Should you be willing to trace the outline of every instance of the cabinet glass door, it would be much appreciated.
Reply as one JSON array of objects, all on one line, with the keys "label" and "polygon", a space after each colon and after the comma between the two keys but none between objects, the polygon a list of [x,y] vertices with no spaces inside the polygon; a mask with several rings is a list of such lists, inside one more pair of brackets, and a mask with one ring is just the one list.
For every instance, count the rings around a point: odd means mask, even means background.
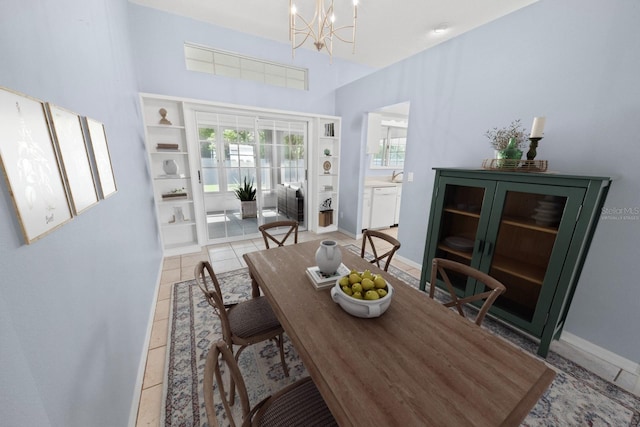
[{"label": "cabinet glass door", "polygon": [[[497,188],[491,223],[487,232],[484,253],[480,268],[503,283],[507,289],[494,303],[492,311],[534,332],[542,329],[549,306],[553,297],[552,290],[556,288],[564,258],[557,254],[566,254],[578,212],[584,193],[584,189],[566,188],[551,188],[541,185],[499,183]],[[543,295],[543,289],[550,290],[549,295]]]},{"label": "cabinet glass door", "polygon": [[[436,210],[442,213],[434,228],[438,232],[437,245],[431,248],[428,259],[429,263],[435,257],[453,260],[477,268],[480,261],[480,249],[482,236],[478,236],[478,230],[484,230],[488,221],[491,201],[486,199],[494,192],[495,182],[460,179],[453,179],[445,180],[438,190]],[[474,288],[474,283],[463,276],[457,276],[453,273],[450,273],[451,282],[461,296]]]}]

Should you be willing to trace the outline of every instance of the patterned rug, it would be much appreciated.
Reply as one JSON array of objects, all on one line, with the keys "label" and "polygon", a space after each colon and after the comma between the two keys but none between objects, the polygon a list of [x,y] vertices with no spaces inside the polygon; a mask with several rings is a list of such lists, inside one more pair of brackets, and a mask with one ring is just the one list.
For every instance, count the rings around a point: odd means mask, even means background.
[{"label": "patterned rug", "polygon": [[[221,338],[220,324],[212,309],[204,299],[194,280],[174,284],[172,292],[168,347],[165,374],[162,418],[161,425],[187,427],[213,427],[208,424],[203,400],[202,377],[207,353],[212,342]],[[640,399],[557,354],[551,351],[545,361],[558,373],[553,383],[521,425],[534,427],[567,426],[640,426]],[[246,382],[252,406],[264,398],[288,384],[308,374],[285,333],[285,349],[287,364],[290,370],[289,378],[284,377],[277,347],[273,341],[253,345],[244,350],[240,359],[240,369]],[[217,275],[221,285],[226,303],[250,298],[251,288],[247,268]],[[494,333],[535,355],[537,345],[525,336],[487,317],[482,325]],[[418,280],[396,268],[390,266],[389,273],[417,288]],[[217,408],[219,426],[229,426],[228,420],[220,403]]]}]

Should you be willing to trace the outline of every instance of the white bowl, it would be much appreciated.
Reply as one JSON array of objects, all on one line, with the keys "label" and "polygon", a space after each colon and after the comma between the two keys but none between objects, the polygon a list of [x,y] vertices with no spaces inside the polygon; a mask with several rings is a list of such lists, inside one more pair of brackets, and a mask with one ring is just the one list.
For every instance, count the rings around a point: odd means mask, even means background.
[{"label": "white bowl", "polygon": [[387,295],[377,300],[362,300],[356,299],[344,293],[342,290],[338,279],[334,287],[332,287],[330,292],[333,300],[335,302],[344,310],[351,315],[362,318],[371,318],[378,317],[386,311],[390,305],[393,293],[393,288],[389,282],[387,282]]}]

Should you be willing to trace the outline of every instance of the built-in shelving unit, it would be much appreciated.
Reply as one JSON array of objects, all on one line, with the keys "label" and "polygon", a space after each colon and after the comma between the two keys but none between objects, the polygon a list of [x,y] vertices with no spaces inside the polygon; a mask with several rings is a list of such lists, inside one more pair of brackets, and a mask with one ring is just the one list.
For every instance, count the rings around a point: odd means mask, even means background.
[{"label": "built-in shelving unit", "polygon": [[313,166],[312,171],[314,178],[312,205],[310,210],[312,217],[310,221],[313,230],[319,234],[338,230],[338,199],[340,167],[340,132],[341,120],[337,117],[331,118],[319,118],[316,122],[316,138],[311,142],[315,145],[312,162]]},{"label": "built-in shelving unit", "polygon": [[178,101],[167,99],[142,96],[141,101],[144,117],[147,150],[154,191],[154,200],[165,256],[191,252],[199,250],[197,230],[196,213],[194,204],[189,155],[185,131],[183,104]]}]

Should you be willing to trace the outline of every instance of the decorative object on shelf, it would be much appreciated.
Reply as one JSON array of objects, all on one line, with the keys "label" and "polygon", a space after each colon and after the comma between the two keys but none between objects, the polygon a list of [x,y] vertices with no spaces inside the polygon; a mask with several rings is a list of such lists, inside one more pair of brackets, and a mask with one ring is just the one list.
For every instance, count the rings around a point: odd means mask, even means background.
[{"label": "decorative object on shelf", "polygon": [[177,162],[173,159],[168,159],[163,161],[163,168],[164,172],[168,175],[177,175],[179,170],[179,168]]},{"label": "decorative object on shelf", "polygon": [[509,145],[510,139],[515,138],[515,148],[519,149],[525,142],[526,138],[525,134],[526,130],[521,124],[520,118],[512,122],[509,126],[502,128],[495,127],[485,132],[485,136],[490,139],[490,143],[496,151],[507,149]]},{"label": "decorative object on shelf", "polygon": [[521,160],[511,160],[513,167],[499,167],[498,163],[501,159],[484,159],[482,166],[483,169],[506,172],[511,172],[515,171],[522,172],[545,172],[548,167],[548,160],[535,160],[531,161],[523,159]]},{"label": "decorative object on shelf", "polygon": [[[295,50],[303,45],[307,39],[311,39],[318,52],[326,48],[332,63],[333,43],[333,39],[334,35],[340,41],[353,44],[353,54],[355,51],[355,40],[356,30],[357,8],[358,0],[353,0],[353,13],[352,24],[338,27],[334,27],[335,16],[334,1],[330,0],[327,8],[325,5],[325,0],[316,0],[315,11],[311,14],[312,18],[308,19],[300,15],[294,1],[290,0],[289,5],[290,14],[289,19],[289,38],[291,42],[292,50],[292,57],[295,57]],[[296,27],[296,17],[302,21],[301,27]],[[346,38],[345,32],[350,30],[352,33],[350,39]],[[296,41],[299,34],[302,39],[300,42]],[[302,2],[308,2],[308,0],[299,0]],[[344,18],[342,22],[347,22]]]},{"label": "decorative object on shelf", "polygon": [[328,161],[324,161],[323,165],[324,173],[326,174],[330,174],[331,166],[332,168],[331,162],[327,160]]},{"label": "decorative object on shelf", "polygon": [[163,200],[171,199],[171,200],[187,198],[187,194],[184,187],[180,188],[177,188],[170,191],[166,193],[163,193],[162,196]]},{"label": "decorative object on shelf", "polygon": [[319,226],[323,227],[327,227],[333,224],[333,211],[334,210],[330,209],[329,210],[319,211],[319,221],[318,219]]},{"label": "decorative object on shelf", "polygon": [[246,175],[243,180],[243,184],[238,186],[234,191],[235,195],[241,202],[241,219],[250,218],[257,218],[256,190],[253,184],[253,180],[250,182],[248,182]]},{"label": "decorative object on shelf", "polygon": [[500,167],[512,168],[517,167],[522,156],[523,152],[518,147],[518,143],[515,137],[510,138],[506,149],[498,150],[496,153],[496,157],[498,161],[496,166]]},{"label": "decorative object on shelf", "polygon": [[333,275],[341,264],[342,260],[342,255],[339,247],[336,241],[330,240],[323,240],[316,252],[315,257],[316,263],[319,269],[319,271],[327,275]]},{"label": "decorative object on shelf", "polygon": [[159,124],[168,125],[172,125],[171,121],[169,121],[166,117],[167,113],[166,109],[162,108],[158,110],[161,117]]},{"label": "decorative object on shelf", "polygon": [[184,215],[182,207],[174,207],[174,213],[176,221],[181,222],[186,221],[186,219]]},{"label": "decorative object on shelf", "polygon": [[330,149],[326,148],[324,150],[324,155],[326,156],[330,156],[331,154],[331,153]]},{"label": "decorative object on shelf", "polygon": [[537,213],[531,216],[537,225],[548,226],[552,227],[558,225],[562,217],[564,206],[562,198],[556,196],[548,195],[538,201],[538,207],[533,210]]},{"label": "decorative object on shelf", "polygon": [[321,203],[320,207],[320,211],[328,210],[332,209],[332,198],[327,198]]},{"label": "decorative object on shelf", "polygon": [[474,245],[474,241],[460,236],[448,236],[443,240],[443,244],[453,249],[458,250],[464,252],[472,252]]},{"label": "decorative object on shelf", "polygon": [[537,147],[539,142],[542,138],[546,117],[535,117],[533,122],[532,129],[529,139],[531,144],[527,153],[527,163],[530,167],[534,166],[533,161],[537,154]]},{"label": "decorative object on shelf", "polygon": [[158,150],[177,151],[179,150],[179,144],[175,143],[159,143],[156,145],[156,149]]},{"label": "decorative object on shelf", "polygon": [[324,136],[329,137],[333,137],[335,136],[334,127],[334,123],[326,123],[324,126]]}]

